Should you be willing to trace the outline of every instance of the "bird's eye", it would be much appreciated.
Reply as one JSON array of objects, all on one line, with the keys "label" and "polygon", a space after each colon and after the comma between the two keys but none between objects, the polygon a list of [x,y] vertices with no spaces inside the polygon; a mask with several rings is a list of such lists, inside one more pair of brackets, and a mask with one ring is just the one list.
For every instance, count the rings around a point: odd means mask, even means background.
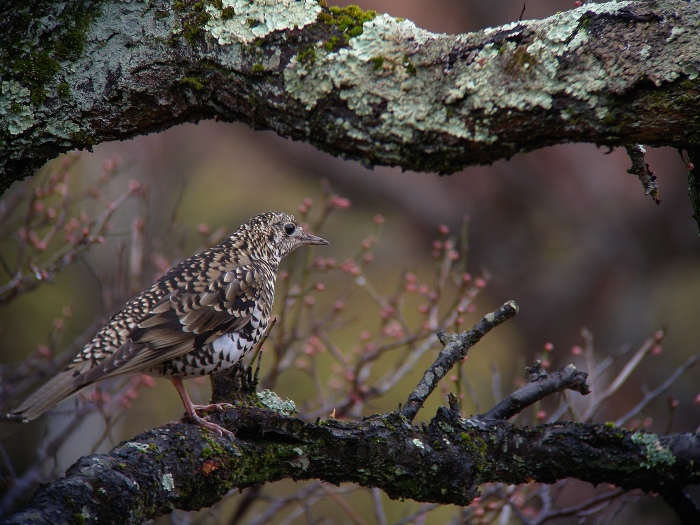
[{"label": "bird's eye", "polygon": [[288,235],[292,235],[295,231],[296,230],[296,226],[292,223],[286,223],[284,226],[285,233]]}]

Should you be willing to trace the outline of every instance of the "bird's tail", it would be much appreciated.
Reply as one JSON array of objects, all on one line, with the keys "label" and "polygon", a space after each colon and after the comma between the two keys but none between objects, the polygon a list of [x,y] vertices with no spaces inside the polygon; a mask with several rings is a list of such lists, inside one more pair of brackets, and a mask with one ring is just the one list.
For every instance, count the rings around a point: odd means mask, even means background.
[{"label": "bird's tail", "polygon": [[58,374],[46,384],[41,387],[18,406],[12,410],[6,415],[7,419],[19,420],[27,422],[37,418],[55,405],[78,392],[88,385],[84,385],[76,386],[74,379],[76,372],[75,368],[69,367]]}]

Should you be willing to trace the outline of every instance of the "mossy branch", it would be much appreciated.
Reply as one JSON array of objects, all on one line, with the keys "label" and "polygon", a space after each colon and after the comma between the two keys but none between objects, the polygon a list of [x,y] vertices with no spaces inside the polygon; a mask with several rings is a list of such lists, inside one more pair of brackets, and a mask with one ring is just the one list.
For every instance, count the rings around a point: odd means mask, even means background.
[{"label": "mossy branch", "polygon": [[532,427],[518,427],[502,421],[484,426],[442,407],[429,424],[416,428],[398,413],[380,414],[355,423],[330,419],[312,424],[272,410],[255,407],[241,407],[216,416],[218,422],[238,431],[235,442],[229,442],[191,424],[175,423],[146,432],[114,448],[108,454],[83,457],[68,470],[65,477],[42,486],[24,508],[6,520],[5,524],[48,523],[140,523],[176,509],[195,510],[215,504],[229,491],[287,478],[297,480],[318,479],[333,483],[352,482],[383,489],[390,497],[466,505],[478,494],[478,485],[491,481],[518,484],[532,481],[551,482],[566,477],[667,494],[679,494],[686,485],[700,482],[700,471],[694,466],[700,453],[700,437],[696,434],[657,435],[625,430],[609,425],[562,423]]}]

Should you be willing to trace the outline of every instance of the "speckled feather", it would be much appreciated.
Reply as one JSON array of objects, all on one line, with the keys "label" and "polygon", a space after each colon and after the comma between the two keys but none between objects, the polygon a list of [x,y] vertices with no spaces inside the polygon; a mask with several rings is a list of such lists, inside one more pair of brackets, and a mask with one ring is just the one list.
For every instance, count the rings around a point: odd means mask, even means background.
[{"label": "speckled feather", "polygon": [[[102,328],[65,369],[15,409],[8,416],[25,420],[34,419],[57,403],[93,383],[114,376],[131,373],[146,373],[157,377],[180,378],[213,373],[233,365],[255,346],[268,324],[273,303],[276,274],[281,259],[303,244],[329,244],[324,240],[304,232],[292,215],[274,212],[268,212],[252,218],[221,244],[188,258],[164,274],[156,283],[133,298]],[[189,399],[182,398],[187,408]]]}]

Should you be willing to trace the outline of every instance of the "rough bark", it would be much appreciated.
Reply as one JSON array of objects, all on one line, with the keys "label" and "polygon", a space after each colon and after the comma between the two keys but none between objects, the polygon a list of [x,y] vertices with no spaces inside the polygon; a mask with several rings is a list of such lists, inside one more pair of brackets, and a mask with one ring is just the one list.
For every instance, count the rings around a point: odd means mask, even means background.
[{"label": "rough bark", "polygon": [[700,144],[700,121],[694,117],[700,101],[700,8],[696,2],[623,2],[585,5],[540,21],[524,21],[465,35],[437,35],[417,28],[412,22],[352,9],[330,9],[315,1],[246,2],[242,0],[125,2],[104,0],[37,2],[5,2],[0,9],[0,135],[0,189],[25,176],[61,152],[164,129],[179,123],[211,118],[241,122],[313,144],[323,150],[370,164],[399,165],[406,169],[452,172],[468,165],[492,162],[521,152],[565,142],[590,142],[612,146],[636,143],[691,149]]},{"label": "rough bark", "polygon": [[548,483],[567,476],[594,483],[611,483],[625,488],[673,494],[681,493],[684,486],[700,482],[700,472],[695,466],[700,458],[700,437],[696,434],[659,435],[625,430],[608,425],[565,423],[519,428],[506,422],[488,422],[479,418],[463,419],[449,409],[440,409],[428,426],[414,427],[399,413],[381,414],[352,424],[334,419],[311,424],[272,410],[249,407],[226,411],[217,420],[232,430],[237,428],[237,439],[232,443],[191,424],[180,423],[154,429],[114,448],[109,454],[85,456],[69,469],[65,477],[40,488],[26,507],[4,522],[8,524],[47,523],[105,523],[135,524],[178,509],[193,510],[213,505],[229,491],[284,478],[299,480],[320,479],[333,483],[352,482],[383,489],[390,497],[466,505],[477,495],[478,484],[492,481],[516,484],[537,481]]}]

